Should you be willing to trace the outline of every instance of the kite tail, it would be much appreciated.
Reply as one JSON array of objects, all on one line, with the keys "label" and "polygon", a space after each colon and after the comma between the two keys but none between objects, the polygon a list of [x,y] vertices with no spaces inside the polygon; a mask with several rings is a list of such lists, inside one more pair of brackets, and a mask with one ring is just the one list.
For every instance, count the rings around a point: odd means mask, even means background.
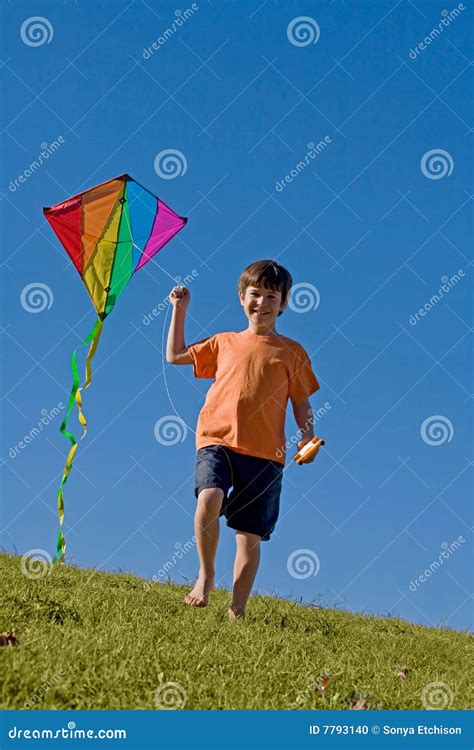
[{"label": "kite tail", "polygon": [[84,385],[78,388],[75,395],[75,399],[78,409],[78,417],[84,431],[81,440],[84,438],[87,432],[87,421],[82,411],[82,398],[81,391],[84,389],[89,387],[92,377],[92,372],[91,363],[97,349],[103,326],[103,318],[98,318],[93,330],[87,339],[82,343],[84,344],[88,343],[91,339],[92,334],[92,341],[86,359],[86,379]]},{"label": "kite tail", "polygon": [[77,404],[79,420],[84,429],[83,438],[87,430],[87,422],[82,411],[82,400],[77,361],[77,352],[79,348],[92,342],[86,360],[86,380],[83,387],[87,388],[90,384],[92,375],[91,362],[97,348],[103,325],[103,318],[98,318],[89,334],[73,352],[71,359],[71,368],[73,376],[73,383],[69,399],[66,415],[60,427],[60,431],[63,436],[71,441],[71,446],[66,461],[58,494],[59,531],[57,541],[57,551],[53,561],[63,563],[65,555],[66,545],[63,533],[64,510],[63,487],[67,480],[72,467],[74,456],[77,449],[77,441],[72,433],[65,429],[75,402]]}]

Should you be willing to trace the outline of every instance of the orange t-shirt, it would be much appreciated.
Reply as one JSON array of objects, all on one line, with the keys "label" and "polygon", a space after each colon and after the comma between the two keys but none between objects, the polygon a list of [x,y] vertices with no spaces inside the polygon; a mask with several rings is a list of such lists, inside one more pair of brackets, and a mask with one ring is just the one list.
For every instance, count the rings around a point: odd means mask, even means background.
[{"label": "orange t-shirt", "polygon": [[295,403],[303,400],[320,388],[307,353],[299,343],[280,334],[259,335],[247,329],[240,332],[222,332],[190,345],[188,351],[193,360],[194,377],[199,378],[216,378],[207,393],[204,405],[199,415],[196,433],[196,449],[215,444],[223,445],[241,453],[285,463],[285,419],[288,399]]}]

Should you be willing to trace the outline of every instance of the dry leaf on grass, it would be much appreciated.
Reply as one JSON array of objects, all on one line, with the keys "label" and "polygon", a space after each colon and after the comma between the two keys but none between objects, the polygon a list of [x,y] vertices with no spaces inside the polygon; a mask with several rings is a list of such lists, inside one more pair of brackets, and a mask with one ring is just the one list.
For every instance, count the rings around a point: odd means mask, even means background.
[{"label": "dry leaf on grass", "polygon": [[0,633],[0,646],[18,645],[18,640],[15,633],[14,632],[10,632],[8,633]]},{"label": "dry leaf on grass", "polygon": [[367,707],[366,702],[364,698],[360,698],[351,706],[351,710],[367,710]]},{"label": "dry leaf on grass", "polygon": [[316,686],[315,691],[321,695],[322,694],[323,694],[327,687],[330,681],[330,676],[326,674],[322,674],[318,679],[318,683]]}]

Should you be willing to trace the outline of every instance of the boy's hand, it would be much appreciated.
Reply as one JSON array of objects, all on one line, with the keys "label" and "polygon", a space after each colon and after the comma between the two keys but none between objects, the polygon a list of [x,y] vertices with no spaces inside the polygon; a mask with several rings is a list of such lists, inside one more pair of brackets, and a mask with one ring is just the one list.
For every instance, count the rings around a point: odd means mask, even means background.
[{"label": "boy's hand", "polygon": [[190,292],[188,288],[183,286],[176,286],[170,291],[169,298],[173,307],[177,309],[186,310],[189,304],[190,300]]},{"label": "boy's hand", "polygon": [[[311,442],[312,438],[311,437],[306,437],[297,442],[298,452],[308,443]],[[305,463],[309,463],[313,462],[316,456],[316,454],[311,458],[305,461]]]}]

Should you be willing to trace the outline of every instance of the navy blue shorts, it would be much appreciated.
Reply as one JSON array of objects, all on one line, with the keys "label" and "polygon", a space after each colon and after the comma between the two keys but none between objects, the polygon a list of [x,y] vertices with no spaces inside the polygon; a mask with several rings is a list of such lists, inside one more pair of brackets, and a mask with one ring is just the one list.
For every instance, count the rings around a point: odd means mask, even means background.
[{"label": "navy blue shorts", "polygon": [[[195,492],[196,499],[202,489],[216,487],[223,489],[224,497],[220,515],[226,517],[228,526],[233,529],[259,535],[263,541],[268,541],[278,518],[283,469],[283,465],[276,461],[239,453],[221,445],[211,445],[198,450],[196,456]],[[229,488],[233,490],[228,496]]]}]

